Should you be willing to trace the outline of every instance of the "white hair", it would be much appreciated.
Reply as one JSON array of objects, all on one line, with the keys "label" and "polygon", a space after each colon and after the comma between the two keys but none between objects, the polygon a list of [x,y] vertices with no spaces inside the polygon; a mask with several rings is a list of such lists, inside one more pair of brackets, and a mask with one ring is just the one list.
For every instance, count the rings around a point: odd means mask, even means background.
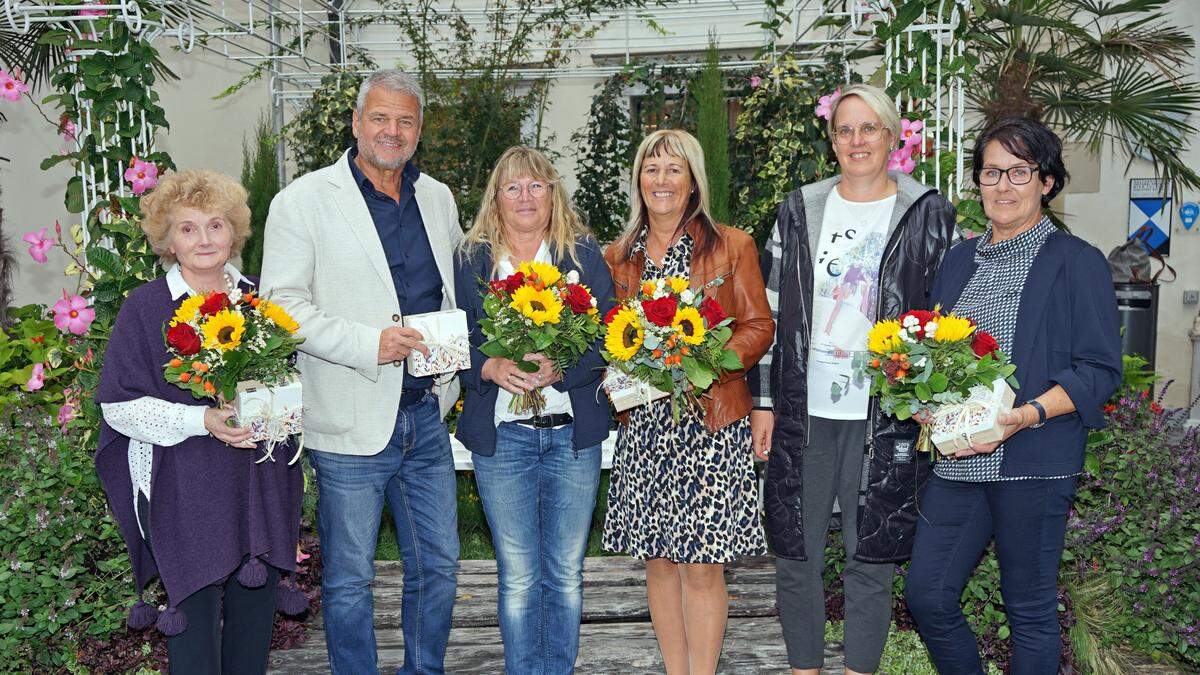
[{"label": "white hair", "polygon": [[878,115],[884,127],[891,131],[893,147],[901,138],[901,120],[896,108],[895,102],[881,89],[872,85],[863,83],[855,83],[843,89],[840,96],[831,109],[827,124],[827,130],[830,140],[834,139],[835,133],[835,127],[834,123],[838,106],[850,96],[857,96],[874,112]]},{"label": "white hair", "polygon": [[423,92],[419,82],[414,76],[396,69],[385,69],[374,72],[364,81],[359,90],[356,102],[356,111],[361,114],[368,94],[374,85],[378,85],[390,91],[408,94],[417,100],[419,110],[418,121],[423,123],[423,113],[425,102]]}]

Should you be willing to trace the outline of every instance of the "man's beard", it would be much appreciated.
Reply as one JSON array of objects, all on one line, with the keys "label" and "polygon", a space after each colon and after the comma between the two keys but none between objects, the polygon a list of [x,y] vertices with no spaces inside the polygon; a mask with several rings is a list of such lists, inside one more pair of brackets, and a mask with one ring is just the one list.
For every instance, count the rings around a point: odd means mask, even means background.
[{"label": "man's beard", "polygon": [[403,148],[401,148],[401,156],[394,160],[386,160],[375,153],[372,147],[372,142],[362,139],[358,139],[358,146],[359,155],[365,159],[368,163],[377,168],[387,170],[395,170],[402,169],[412,156],[411,152],[405,153]]}]

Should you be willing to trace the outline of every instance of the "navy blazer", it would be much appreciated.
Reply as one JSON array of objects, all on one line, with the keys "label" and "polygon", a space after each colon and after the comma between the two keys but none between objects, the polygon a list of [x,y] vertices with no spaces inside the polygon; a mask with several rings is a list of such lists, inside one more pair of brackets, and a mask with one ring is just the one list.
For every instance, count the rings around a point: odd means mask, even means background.
[{"label": "navy blazer", "polygon": [[[481,369],[487,358],[479,349],[486,340],[478,322],[485,317],[482,294],[486,280],[491,280],[493,263],[490,246],[480,245],[468,259],[462,253],[456,254],[455,279],[457,306],[465,311],[470,331],[471,369],[459,373],[465,395],[462,414],[457,425],[456,437],[473,453],[491,457],[495,452],[496,438],[495,407],[499,386],[481,378]],[[600,443],[609,436],[611,417],[607,400],[599,390],[605,363],[600,353],[600,342],[598,339],[574,367],[565,371],[561,381],[553,385],[555,389],[569,394],[574,419],[573,428],[574,448],[581,449]],[[591,237],[577,241],[578,266],[569,258],[553,261],[564,274],[571,270],[579,271],[580,283],[589,286],[602,318],[614,304],[615,292],[611,274],[596,240]]]},{"label": "navy blazer", "polygon": [[[1043,428],[1020,430],[1006,441],[1001,475],[1044,477],[1066,475],[1082,471],[1088,429],[1105,427],[1102,407],[1120,385],[1123,367],[1118,313],[1113,283],[1107,262],[1101,251],[1075,236],[1057,230],[1048,237],[1032,264],[1021,296],[1011,357],[1017,367],[1015,377],[1019,383],[1015,406],[1037,397],[1056,384],[1063,386],[1077,411],[1048,420]],[[960,242],[947,254],[934,283],[932,299],[944,309],[952,308],[977,267],[974,256],[981,237]]]}]

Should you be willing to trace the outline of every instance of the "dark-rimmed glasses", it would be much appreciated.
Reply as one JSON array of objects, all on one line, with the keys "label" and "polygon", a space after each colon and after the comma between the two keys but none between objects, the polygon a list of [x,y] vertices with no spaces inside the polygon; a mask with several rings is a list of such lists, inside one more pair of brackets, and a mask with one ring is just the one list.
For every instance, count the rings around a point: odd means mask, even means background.
[{"label": "dark-rimmed glasses", "polygon": [[1038,171],[1038,167],[1028,166],[1014,166],[1006,169],[990,168],[985,168],[980,171],[978,182],[980,186],[994,186],[998,184],[1002,175],[1007,175],[1010,184],[1015,185],[1023,185],[1027,184],[1032,180],[1033,174]]}]

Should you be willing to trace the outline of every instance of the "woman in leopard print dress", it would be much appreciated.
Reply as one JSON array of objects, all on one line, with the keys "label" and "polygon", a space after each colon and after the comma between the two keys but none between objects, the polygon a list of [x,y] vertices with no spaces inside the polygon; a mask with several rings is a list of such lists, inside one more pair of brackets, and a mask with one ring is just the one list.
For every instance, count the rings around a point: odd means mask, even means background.
[{"label": "woman in leopard print dress", "polygon": [[[676,422],[668,398],[634,408],[623,421],[614,458],[603,541],[606,548],[645,560],[651,618],[668,673],[714,673],[718,664],[728,605],[722,566],[741,557],[765,553],[748,419],[751,401],[743,370],[727,374],[703,395],[699,408],[684,408]],[[748,369],[769,349],[774,329],[753,241],[746,233],[716,224],[709,215],[703,153],[695,138],[682,131],[665,130],[649,135],[638,150],[633,173],[634,215],[626,232],[606,252],[621,299],[635,294],[643,281],[671,276],[687,278],[695,290],[720,277],[724,282],[707,290],[735,320],[729,345]]]}]

